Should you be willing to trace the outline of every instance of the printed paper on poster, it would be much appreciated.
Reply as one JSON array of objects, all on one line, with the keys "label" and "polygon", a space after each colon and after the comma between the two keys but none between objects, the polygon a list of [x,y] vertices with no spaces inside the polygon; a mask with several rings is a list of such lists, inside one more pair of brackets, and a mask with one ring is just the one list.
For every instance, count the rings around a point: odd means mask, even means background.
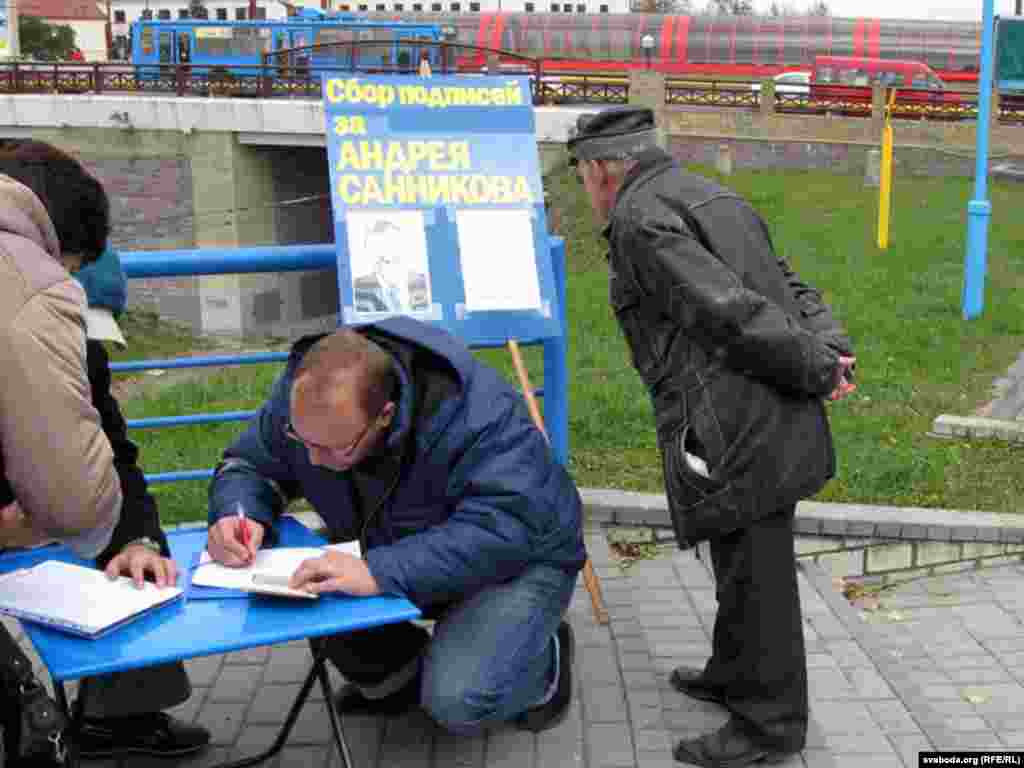
[{"label": "printed paper on poster", "polygon": [[374,209],[370,210],[349,210],[346,214],[347,229],[355,311],[361,314],[411,314],[427,312],[432,303],[428,256],[423,213],[417,210]]},{"label": "printed paper on poster", "polygon": [[456,214],[459,254],[464,284],[467,311],[525,310],[540,309],[541,303],[531,209],[459,209]]}]

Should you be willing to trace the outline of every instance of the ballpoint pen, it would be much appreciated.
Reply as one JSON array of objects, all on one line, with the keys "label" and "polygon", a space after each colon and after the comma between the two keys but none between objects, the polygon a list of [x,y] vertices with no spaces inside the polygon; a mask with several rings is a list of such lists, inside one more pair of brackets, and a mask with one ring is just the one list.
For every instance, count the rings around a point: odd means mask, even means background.
[{"label": "ballpoint pen", "polygon": [[247,520],[242,505],[238,503],[237,508],[237,514],[239,538],[241,542],[248,552],[251,539]]}]

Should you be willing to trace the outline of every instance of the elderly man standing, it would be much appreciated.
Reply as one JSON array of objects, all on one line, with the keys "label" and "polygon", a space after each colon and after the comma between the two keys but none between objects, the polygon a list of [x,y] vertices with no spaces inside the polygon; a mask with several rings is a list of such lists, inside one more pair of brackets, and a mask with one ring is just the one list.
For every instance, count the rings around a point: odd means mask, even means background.
[{"label": "elderly man standing", "polygon": [[834,452],[823,399],[840,399],[853,389],[851,344],[816,291],[804,284],[774,252],[767,228],[753,208],[736,194],[707,179],[686,172],[655,144],[655,122],[650,109],[627,107],[581,116],[569,144],[571,159],[609,242],[610,300],[653,404],[669,505],[680,547],[709,540],[719,602],[711,657],[703,670],[680,667],[671,674],[672,685],[690,697],[722,703],[733,715],[721,730],[677,745],[675,759],[695,765],[736,768],[757,762],[778,760],[804,748],[808,716],[806,663],[795,564],[792,522],[797,501],[818,492],[835,472]]}]

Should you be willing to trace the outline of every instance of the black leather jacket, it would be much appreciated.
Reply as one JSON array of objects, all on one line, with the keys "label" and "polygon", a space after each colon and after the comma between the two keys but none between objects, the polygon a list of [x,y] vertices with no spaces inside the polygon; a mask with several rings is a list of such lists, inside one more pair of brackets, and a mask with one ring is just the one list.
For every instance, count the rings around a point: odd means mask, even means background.
[{"label": "black leather jacket", "polygon": [[[835,471],[834,448],[822,398],[834,388],[839,354],[851,355],[851,344],[816,291],[800,281],[783,259],[775,255],[766,225],[751,206],[734,193],[709,180],[683,171],[666,153],[656,149],[645,152],[627,174],[611,212],[605,233],[610,245],[610,300],[633,355],[633,362],[648,389],[654,405],[668,498],[681,547],[745,526],[821,489]],[[706,461],[709,476],[704,476],[686,457],[687,452]]]}]

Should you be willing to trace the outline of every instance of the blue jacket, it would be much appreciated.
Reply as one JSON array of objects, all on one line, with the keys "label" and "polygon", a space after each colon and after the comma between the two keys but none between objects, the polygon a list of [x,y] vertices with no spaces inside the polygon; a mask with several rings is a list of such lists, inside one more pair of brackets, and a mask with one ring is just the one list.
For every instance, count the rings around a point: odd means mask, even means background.
[{"label": "blue jacket", "polygon": [[508,581],[534,563],[549,563],[575,574],[586,560],[581,531],[581,500],[574,484],[531,421],[523,399],[496,371],[476,361],[469,350],[443,331],[401,316],[358,329],[391,353],[400,382],[396,413],[382,453],[343,473],[312,465],[305,447],[286,437],[291,386],[296,365],[318,337],[307,337],[294,345],[285,371],[249,428],[226,452],[210,488],[210,523],[233,513],[240,501],[249,517],[271,526],[291,498],[305,497],[324,520],[334,540],[360,538],[369,568],[383,593],[405,596],[421,608],[452,602],[485,586]]}]

